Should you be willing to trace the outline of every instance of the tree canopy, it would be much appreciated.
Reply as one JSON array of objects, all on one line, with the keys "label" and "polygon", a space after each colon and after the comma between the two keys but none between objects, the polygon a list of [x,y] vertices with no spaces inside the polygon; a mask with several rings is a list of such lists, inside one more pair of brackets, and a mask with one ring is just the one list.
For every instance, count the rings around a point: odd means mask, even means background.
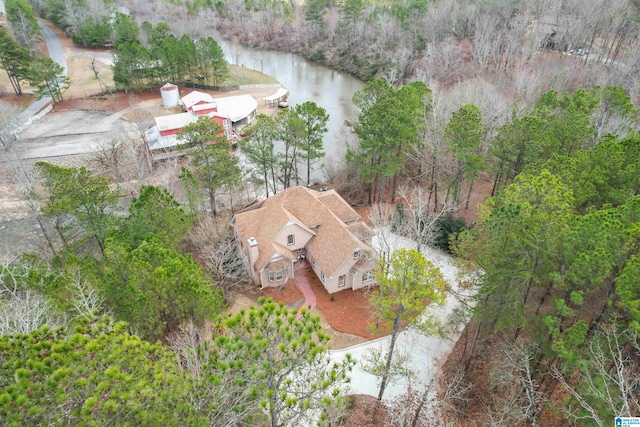
[{"label": "tree canopy", "polygon": [[444,304],[446,293],[446,284],[439,269],[435,266],[416,250],[399,249],[392,252],[389,262],[381,258],[375,272],[376,282],[378,289],[374,291],[371,303],[376,310],[378,322],[391,330],[391,338],[385,365],[382,371],[378,400],[382,399],[385,390],[390,380],[390,373],[393,359],[396,340],[401,328],[410,324],[415,326],[425,333],[430,334],[434,332],[438,324],[431,312],[433,307]]},{"label": "tree canopy", "polygon": [[114,322],[108,318],[97,318],[78,322],[72,329],[43,327],[29,333],[0,337],[0,351],[3,355],[1,368],[7,375],[0,375],[0,416],[7,425],[44,425],[59,426],[71,424],[80,425],[116,424],[125,425],[180,425],[197,422],[197,415],[185,400],[184,374],[180,372],[174,355],[160,344],[152,344],[126,332],[126,324]]}]

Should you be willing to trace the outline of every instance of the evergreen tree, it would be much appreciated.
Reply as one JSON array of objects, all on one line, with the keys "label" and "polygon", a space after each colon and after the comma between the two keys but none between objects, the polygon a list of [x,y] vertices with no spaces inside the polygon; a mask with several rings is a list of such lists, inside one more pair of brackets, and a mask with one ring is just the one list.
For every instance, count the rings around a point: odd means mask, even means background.
[{"label": "evergreen tree", "polygon": [[110,239],[105,250],[103,278],[100,285],[106,303],[113,311],[117,319],[127,321],[143,337],[152,341],[164,338],[168,332],[177,330],[179,325],[191,321],[198,326],[219,314],[222,306],[222,297],[220,292],[214,290],[201,267],[192,260],[190,256],[178,253],[174,248],[165,246],[158,237],[148,236],[132,251],[124,244],[114,239]]},{"label": "evergreen tree", "polygon": [[0,337],[0,349],[3,375],[0,375],[0,416],[3,425],[46,425],[53,426],[76,425],[165,425],[169,426],[194,425],[204,422],[186,401],[187,382],[178,367],[174,356],[159,344],[152,344],[128,333],[124,323],[115,323],[107,317],[80,321],[67,329],[42,327],[30,333]]},{"label": "evergreen tree", "polygon": [[224,53],[218,43],[211,37],[198,39],[197,48],[197,55],[202,63],[203,69],[208,70],[211,74],[211,80],[214,86],[221,85],[229,76],[229,72],[228,65],[224,57]]},{"label": "evergreen tree", "polygon": [[[119,190],[111,190],[109,180],[103,177],[95,176],[85,168],[64,168],[45,162],[39,162],[35,165],[45,187],[46,195],[43,211],[46,216],[67,216],[72,221],[63,229],[73,233],[64,240],[71,245],[77,237],[76,245],[85,242],[95,242],[104,254],[105,242],[115,223],[114,209],[120,196]],[[58,231],[63,232],[62,228]]]},{"label": "evergreen tree", "polygon": [[52,98],[54,103],[63,101],[63,97],[62,92],[68,88],[70,84],[70,79],[65,74],[64,68],[59,64],[48,57],[39,57],[32,61],[29,71],[29,76],[28,78],[30,85],[36,87],[36,92],[43,96],[48,96]]},{"label": "evergreen tree", "polygon": [[270,190],[273,195],[278,191],[277,179],[278,175],[278,157],[275,152],[276,128],[276,124],[274,119],[268,116],[262,114],[258,116],[256,121],[245,129],[248,139],[241,142],[240,147],[242,151],[247,157],[253,167],[255,172],[262,181],[265,187],[265,196],[269,198]]},{"label": "evergreen tree", "polygon": [[129,208],[129,216],[121,220],[118,241],[128,241],[132,250],[150,235],[159,239],[168,247],[177,247],[180,241],[189,229],[191,225],[191,221],[168,190],[153,186],[143,185],[137,198],[134,198]]},{"label": "evergreen tree", "polygon": [[114,47],[116,48],[122,44],[136,42],[138,42],[139,28],[134,19],[128,15],[123,13],[116,13],[113,30]]},{"label": "evergreen tree", "polygon": [[304,127],[304,132],[300,140],[298,141],[297,148],[300,159],[304,162],[306,169],[306,185],[309,186],[311,182],[310,176],[313,169],[313,165],[319,161],[324,155],[322,138],[327,131],[327,124],[329,117],[324,108],[317,106],[314,102],[308,101],[294,107],[293,111],[300,119]]},{"label": "evergreen tree", "polygon": [[341,363],[332,363],[324,346],[330,337],[323,333],[319,317],[310,314],[305,308],[298,312],[268,299],[261,299],[259,307],[251,307],[220,321],[215,327],[221,333],[214,341],[209,362],[205,370],[208,378],[215,379],[228,372],[232,373],[238,383],[244,386],[245,397],[238,406],[225,410],[240,412],[246,404],[253,408],[253,412],[264,411],[268,421],[260,422],[254,420],[251,424],[258,425],[283,426],[325,424],[328,410],[341,402],[353,363],[349,357]]},{"label": "evergreen tree", "polygon": [[7,73],[11,84],[16,94],[22,94],[21,82],[29,79],[29,68],[31,57],[28,50],[20,46],[11,36],[5,28],[0,27],[0,65]]},{"label": "evergreen tree", "polygon": [[208,192],[212,215],[217,215],[216,196],[218,190],[237,182],[240,177],[240,170],[237,159],[230,152],[231,147],[226,139],[221,125],[207,117],[200,117],[197,121],[184,127],[178,135],[188,146],[193,147],[190,152],[195,175],[199,178],[202,185]]},{"label": "evergreen tree", "polygon": [[376,282],[378,289],[374,292],[371,302],[377,313],[378,318],[387,327],[391,326],[391,337],[384,367],[380,367],[381,381],[377,400],[381,400],[389,382],[397,337],[402,328],[410,324],[416,326],[423,332],[427,334],[433,333],[438,324],[430,310],[435,306],[443,305],[446,297],[446,284],[439,269],[426,259],[416,250],[399,249],[393,252],[388,266],[382,258],[375,271]]},{"label": "evergreen tree", "polygon": [[6,14],[12,31],[15,36],[18,43],[34,55],[38,53],[37,43],[37,39],[41,34],[35,14],[31,5],[27,0],[5,0],[5,6]]},{"label": "evergreen tree", "polygon": [[[451,199],[457,208],[460,201],[462,184],[467,181],[471,186],[483,166],[483,158],[479,152],[488,126],[481,122],[481,112],[476,106],[469,104],[462,107],[454,113],[444,129],[444,139],[449,152],[454,158],[456,162],[454,173],[449,183],[448,191]],[[467,209],[469,197],[467,196]]]}]

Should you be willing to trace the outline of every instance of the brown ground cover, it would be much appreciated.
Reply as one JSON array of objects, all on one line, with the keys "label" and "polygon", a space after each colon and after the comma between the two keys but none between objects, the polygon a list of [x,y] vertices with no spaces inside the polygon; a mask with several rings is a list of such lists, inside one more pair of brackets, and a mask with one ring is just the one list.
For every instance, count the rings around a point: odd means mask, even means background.
[{"label": "brown ground cover", "polygon": [[[304,298],[302,293],[294,281],[289,281],[284,287],[278,288],[266,288],[262,290],[257,286],[252,284],[248,284],[237,288],[233,288],[232,291],[230,311],[234,313],[247,309],[252,305],[257,306],[259,298],[263,296],[271,298],[278,302],[282,302],[292,308],[300,308],[304,302]],[[320,316],[322,331],[330,337],[328,344],[329,348],[338,349],[349,347],[366,341],[367,339],[351,333],[338,331],[334,329],[327,319],[335,316],[334,312],[330,310],[323,312],[317,307],[311,310],[311,314]],[[346,290],[345,293],[352,291]],[[333,308],[339,307],[334,305]]]},{"label": "brown ground cover", "polygon": [[[374,310],[369,303],[371,290],[362,289],[354,291],[349,289],[330,295],[322,285],[320,281],[310,268],[302,271],[309,282],[316,296],[317,307],[311,312],[321,316],[323,322],[326,326],[324,331],[331,336],[330,347],[335,348],[341,348],[384,336],[386,333],[373,333],[369,326],[374,315]],[[276,301],[284,303],[293,308],[300,308],[304,301],[304,296],[293,280],[289,281],[285,286],[278,288],[266,288],[261,291],[262,295],[272,298]]]},{"label": "brown ground cover", "polygon": [[348,413],[347,418],[344,425],[348,427],[382,427],[388,425],[390,418],[386,407],[379,402],[375,397],[362,394],[357,395],[352,395],[347,397],[348,401],[347,409]]},{"label": "brown ground cover", "polygon": [[300,308],[302,305],[304,300],[304,296],[301,290],[296,285],[294,281],[290,280],[283,287],[275,287],[265,288],[261,291],[265,296],[273,299],[276,301],[284,303],[293,308]]},{"label": "brown ground cover", "polygon": [[[54,111],[81,110],[94,110],[112,112],[116,112],[124,110],[130,107],[130,100],[134,92],[130,91],[128,94],[121,92],[114,92],[113,95],[109,94],[97,95],[81,98],[71,99],[67,99],[54,105]],[[135,92],[135,96],[138,102],[142,102],[157,99],[159,104],[161,101],[159,90],[145,90]]]},{"label": "brown ground cover", "polygon": [[26,108],[37,99],[38,95],[29,94],[25,93],[18,95],[12,92],[0,92],[0,101],[6,102],[12,105],[20,110],[24,110]]},{"label": "brown ground cover", "polygon": [[373,333],[369,327],[374,317],[374,310],[369,301],[371,294],[371,290],[364,289],[356,290],[351,290],[347,289],[330,295],[325,289],[319,280],[311,270],[307,270],[305,273],[316,296],[318,308],[326,318],[330,326],[337,331],[359,336],[369,340],[384,336],[387,333]]}]

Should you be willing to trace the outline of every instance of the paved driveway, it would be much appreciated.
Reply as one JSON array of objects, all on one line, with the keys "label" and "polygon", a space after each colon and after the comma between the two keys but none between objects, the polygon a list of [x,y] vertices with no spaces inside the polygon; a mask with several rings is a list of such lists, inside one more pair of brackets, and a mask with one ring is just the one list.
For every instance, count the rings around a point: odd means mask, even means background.
[{"label": "paved driveway", "polygon": [[131,124],[121,119],[123,112],[111,113],[92,111],[51,112],[32,124],[20,134],[15,146],[21,153],[22,157],[26,159],[33,159],[90,153],[95,151],[101,142],[119,133],[133,132],[134,128]]},{"label": "paved driveway", "polygon": [[[51,58],[63,67],[65,75],[67,74],[66,56],[64,47],[54,32],[41,22],[37,21]],[[43,97],[35,101],[19,114],[15,124],[9,129],[17,128],[46,107],[53,100],[48,96],[43,96]],[[0,10],[4,11],[4,4],[2,0],[0,0]]]},{"label": "paved driveway", "polygon": [[[408,359],[408,366],[416,375],[415,380],[422,384],[427,384],[435,375],[440,361],[449,353],[459,336],[459,330],[455,335],[445,339],[438,337],[428,337],[412,329],[401,332],[396,343],[394,358],[399,355],[406,355]],[[351,354],[357,362],[352,372],[351,379],[351,389],[356,394],[367,394],[377,397],[379,386],[379,378],[365,372],[363,368],[363,363],[371,350],[380,350],[384,352],[389,347],[390,337],[388,336],[344,349],[330,351],[331,360],[339,361],[343,359],[347,353]],[[438,250],[431,248],[426,248],[421,251],[425,257],[441,269],[443,276],[454,291],[459,292],[458,271],[450,256]],[[392,233],[387,230],[376,230],[376,235],[373,239],[373,245],[378,251],[387,250],[384,246],[389,246],[393,248],[415,248],[415,243]],[[407,381],[400,381],[388,385],[385,391],[384,400],[391,400],[403,394],[406,390]],[[445,305],[435,310],[436,317],[443,322],[459,303],[455,298],[448,296]]]}]

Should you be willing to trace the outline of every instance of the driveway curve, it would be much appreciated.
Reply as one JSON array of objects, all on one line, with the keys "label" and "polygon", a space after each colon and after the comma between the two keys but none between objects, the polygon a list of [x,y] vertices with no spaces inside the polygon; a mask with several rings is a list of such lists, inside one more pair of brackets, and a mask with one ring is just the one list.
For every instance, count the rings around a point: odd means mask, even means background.
[{"label": "driveway curve", "polygon": [[65,49],[61,42],[54,32],[46,25],[42,22],[38,20],[38,24],[47,47],[50,57],[64,68],[64,74],[67,75],[67,69],[66,56]]},{"label": "driveway curve", "polygon": [[[38,23],[51,58],[63,67],[65,75],[67,74],[66,54],[64,47],[59,39],[52,30],[39,20]],[[49,96],[44,96],[34,102],[19,114],[16,121],[15,128],[22,126],[26,122],[33,116],[46,107],[52,100]],[[4,3],[0,0],[0,9],[4,9]]]},{"label": "driveway curve", "polygon": [[[461,331],[457,331],[446,338],[435,336],[426,336],[416,330],[408,329],[400,333],[396,343],[395,355],[394,360],[400,355],[406,357],[408,367],[415,375],[411,382],[416,387],[416,382],[423,385],[428,384],[435,377],[441,361],[448,355],[459,336]],[[368,356],[372,350],[386,352],[390,343],[390,335],[378,339],[340,350],[330,350],[330,358],[335,361],[342,361],[349,353],[356,362],[351,375],[351,391],[355,394],[364,394],[378,396],[379,378],[364,371],[364,365]],[[435,317],[443,323],[447,322],[447,318],[461,303],[451,294],[470,296],[460,289],[458,278],[458,268],[454,265],[452,257],[438,250],[431,248],[422,248],[422,255],[440,269],[452,292],[447,297],[445,305],[434,310]],[[382,246],[392,249],[403,248],[416,248],[415,242],[392,233],[386,229],[377,229],[372,244],[378,250],[383,250]],[[401,379],[388,385],[382,400],[389,401],[394,399],[405,393],[408,383],[407,379]]]}]

